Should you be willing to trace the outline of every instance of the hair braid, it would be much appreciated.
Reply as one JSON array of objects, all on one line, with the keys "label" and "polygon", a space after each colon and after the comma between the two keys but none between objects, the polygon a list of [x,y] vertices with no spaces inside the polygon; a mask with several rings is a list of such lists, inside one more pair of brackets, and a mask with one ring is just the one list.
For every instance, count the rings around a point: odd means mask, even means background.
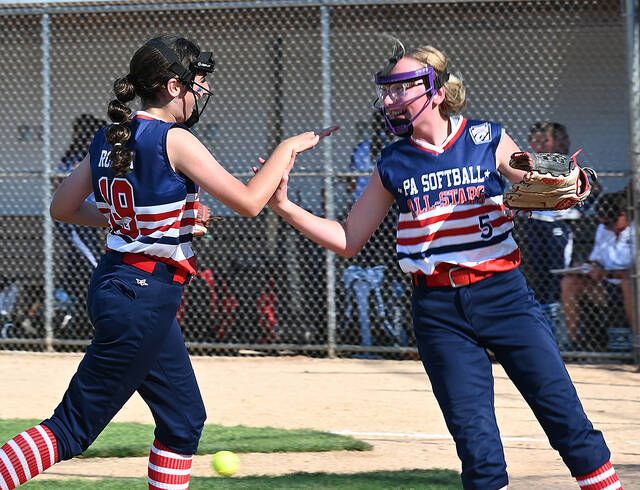
[{"label": "hair braid", "polygon": [[132,109],[128,106],[128,102],[132,101],[137,95],[131,75],[126,76],[115,80],[114,85],[114,91],[116,98],[109,103],[108,110],[108,115],[113,123],[106,129],[106,139],[113,147],[109,157],[111,161],[111,166],[116,174],[122,175],[128,172],[131,168],[133,157],[133,152],[125,146],[131,137],[131,131],[129,126]]}]

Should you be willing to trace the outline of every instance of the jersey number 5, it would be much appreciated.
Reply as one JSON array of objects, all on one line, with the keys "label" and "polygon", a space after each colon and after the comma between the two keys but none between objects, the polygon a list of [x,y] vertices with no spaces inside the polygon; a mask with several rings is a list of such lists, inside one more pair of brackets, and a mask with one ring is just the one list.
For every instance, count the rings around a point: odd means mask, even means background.
[{"label": "jersey number 5", "polygon": [[136,220],[134,200],[133,188],[130,182],[123,178],[115,178],[109,185],[109,180],[106,176],[99,179],[99,186],[103,199],[110,205],[110,212],[109,216],[111,226],[115,232],[136,239],[139,235],[139,231]]},{"label": "jersey number 5", "polygon": [[493,233],[493,227],[490,221],[489,215],[483,215],[479,217],[479,225],[481,232],[481,238],[486,240],[492,237]]}]

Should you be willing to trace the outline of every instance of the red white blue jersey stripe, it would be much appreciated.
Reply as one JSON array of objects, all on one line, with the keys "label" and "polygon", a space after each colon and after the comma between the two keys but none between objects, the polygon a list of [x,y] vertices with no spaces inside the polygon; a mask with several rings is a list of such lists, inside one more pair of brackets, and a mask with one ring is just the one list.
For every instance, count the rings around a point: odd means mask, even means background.
[{"label": "red white blue jersey stripe", "polygon": [[459,116],[451,118],[452,133],[440,147],[415,138],[402,139],[385,148],[378,163],[378,168],[383,184],[394,196],[399,209],[397,236],[397,252],[400,265],[404,272],[433,275],[439,264],[460,266],[483,271],[498,272],[514,269],[520,262],[519,250],[512,236],[513,221],[506,214],[503,202],[504,182],[496,167],[496,150],[504,132],[499,124],[486,121],[469,120]]},{"label": "red white blue jersey stripe", "polygon": [[169,162],[166,150],[167,131],[178,124],[165,122],[141,110],[135,114],[130,124],[132,136],[126,145],[134,151],[133,170],[122,176],[116,176],[110,167],[109,154],[112,148],[106,140],[104,128],[98,131],[91,145],[90,154],[94,192],[98,209],[107,217],[111,225],[107,237],[107,248],[119,252],[140,253],[181,268],[191,274],[196,272],[195,255],[191,245],[199,200],[199,187],[186,176],[176,173]]}]

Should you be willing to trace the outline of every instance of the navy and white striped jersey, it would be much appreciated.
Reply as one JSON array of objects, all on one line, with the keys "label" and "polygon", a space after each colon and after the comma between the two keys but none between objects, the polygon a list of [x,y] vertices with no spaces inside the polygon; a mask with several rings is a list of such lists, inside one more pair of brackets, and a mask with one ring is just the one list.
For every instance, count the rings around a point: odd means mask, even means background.
[{"label": "navy and white striped jersey", "polygon": [[503,135],[503,129],[499,124],[486,121],[470,120],[457,116],[451,118],[452,132],[440,148],[413,137],[399,140],[385,148],[378,163],[378,169],[383,185],[394,196],[399,208],[397,236],[397,254],[402,271],[432,275],[439,264],[457,265],[478,270],[496,272],[511,270],[520,263],[520,253],[512,235],[513,221],[506,213],[503,203],[504,182],[497,169],[496,158],[497,147]]},{"label": "navy and white striped jersey", "polygon": [[180,124],[161,121],[147,112],[140,111],[134,115],[130,124],[132,135],[126,146],[134,151],[133,170],[122,176],[116,176],[110,166],[109,155],[112,147],[106,140],[105,128],[98,131],[90,147],[90,158],[94,192],[98,209],[109,219],[110,227],[107,237],[107,248],[114,251],[146,254],[160,261],[179,267],[191,274],[196,272],[195,256],[191,244],[199,200],[199,186],[187,177],[176,173],[169,163],[166,147],[168,130]]}]

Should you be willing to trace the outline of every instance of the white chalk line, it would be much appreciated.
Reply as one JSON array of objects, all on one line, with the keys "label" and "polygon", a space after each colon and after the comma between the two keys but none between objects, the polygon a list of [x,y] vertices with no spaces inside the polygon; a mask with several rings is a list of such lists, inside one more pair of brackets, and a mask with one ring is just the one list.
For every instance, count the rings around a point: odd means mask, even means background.
[{"label": "white chalk line", "polygon": [[[358,437],[379,437],[400,438],[424,440],[453,440],[449,434],[432,434],[416,432],[411,433],[401,432],[363,432],[348,430],[334,430],[329,432],[339,435]],[[519,437],[504,436],[500,438],[507,442],[525,442],[548,443],[548,440],[543,438]]]}]

